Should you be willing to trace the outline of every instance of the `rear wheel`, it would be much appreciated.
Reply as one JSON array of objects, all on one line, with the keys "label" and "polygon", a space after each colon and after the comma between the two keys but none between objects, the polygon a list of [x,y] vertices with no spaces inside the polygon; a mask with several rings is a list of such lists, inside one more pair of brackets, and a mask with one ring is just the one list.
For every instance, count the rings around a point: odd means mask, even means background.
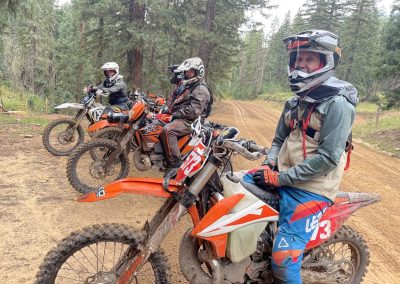
[{"label": "rear wheel", "polygon": [[81,126],[79,125],[74,129],[75,123],[72,119],[61,118],[53,121],[48,124],[45,129],[43,133],[42,140],[45,148],[52,154],[58,156],[66,156],[70,154],[77,146],[83,143],[84,139],[84,132]]},{"label": "rear wheel", "polygon": [[303,263],[303,269],[302,274],[310,275],[305,280],[303,276],[304,283],[339,283],[354,284],[361,283],[367,271],[367,267],[369,263],[369,251],[365,240],[356,232],[351,228],[347,226],[343,226],[337,231],[331,239],[314,249],[310,253],[310,257],[307,261]]},{"label": "rear wheel", "polygon": [[[135,251],[143,240],[143,234],[128,226],[120,224],[104,224],[88,227],[73,233],[68,237],[64,239],[52,250],[47,254],[36,276],[36,283],[40,284],[65,283],[71,284],[78,283],[116,283],[117,276],[114,270],[125,255],[128,249]],[[129,283],[168,283],[168,264],[165,255],[160,251],[156,251],[150,255],[148,261],[134,276]]]},{"label": "rear wheel", "polygon": [[96,139],[79,146],[71,155],[67,164],[67,176],[70,183],[76,190],[82,193],[87,193],[96,190],[100,186],[114,181],[126,177],[128,174],[130,166],[128,156],[125,150],[122,150],[118,157],[106,168],[106,163],[113,152],[117,150],[118,144],[114,141],[106,139]]}]

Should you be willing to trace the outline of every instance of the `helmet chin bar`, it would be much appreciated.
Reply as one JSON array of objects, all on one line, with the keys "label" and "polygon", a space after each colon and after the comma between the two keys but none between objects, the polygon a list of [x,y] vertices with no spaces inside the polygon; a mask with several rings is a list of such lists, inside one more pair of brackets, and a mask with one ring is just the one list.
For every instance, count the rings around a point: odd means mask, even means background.
[{"label": "helmet chin bar", "polygon": [[314,77],[309,77],[305,79],[303,78],[297,78],[297,79],[289,77],[289,85],[292,91],[297,94],[301,93],[308,90],[313,87],[318,85],[324,82],[325,81],[334,74],[334,70],[329,70],[322,74],[319,73],[313,76]]},{"label": "helmet chin bar", "polygon": [[197,76],[194,77],[190,79],[186,79],[181,82],[186,85],[187,85],[197,82],[200,78]]},{"label": "helmet chin bar", "polygon": [[[293,51],[289,54],[290,60],[288,68],[288,74],[289,84],[292,91],[296,93],[300,93],[305,91],[321,83],[333,75],[335,66],[335,62],[333,52],[329,51],[312,48],[306,49],[300,49],[296,51]],[[309,73],[300,70],[294,69],[294,61],[301,51],[306,51],[319,53],[321,55],[325,56],[325,60],[326,62],[325,66],[313,72]],[[295,56],[292,55],[295,53]]]}]

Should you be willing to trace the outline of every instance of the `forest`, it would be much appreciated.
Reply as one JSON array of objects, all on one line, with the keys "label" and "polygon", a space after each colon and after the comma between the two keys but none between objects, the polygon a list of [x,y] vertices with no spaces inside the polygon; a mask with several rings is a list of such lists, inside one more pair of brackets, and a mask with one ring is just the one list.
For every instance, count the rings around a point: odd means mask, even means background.
[{"label": "forest", "polygon": [[[336,73],[339,78],[350,82],[356,86],[361,100],[376,103],[387,109],[400,107],[400,0],[394,0],[390,14],[378,10],[378,0],[307,0],[295,15],[287,14],[282,22],[274,15],[275,6],[268,0],[74,0],[58,5],[56,0],[3,0],[3,8],[0,12],[0,84],[18,92],[23,96],[28,95],[46,99],[53,105],[63,102],[81,100],[83,86],[93,83],[98,83],[104,78],[100,68],[104,62],[113,61],[118,62],[130,90],[139,90],[167,96],[171,91],[167,66],[180,63],[188,57],[197,56],[202,57],[206,70],[206,79],[216,96],[243,99],[254,99],[260,96],[288,91],[287,80],[287,53],[281,40],[287,36],[312,28],[329,30],[341,36],[342,58]],[[252,11],[257,11],[265,17],[273,17],[271,26],[266,33],[259,20],[254,20]]]}]

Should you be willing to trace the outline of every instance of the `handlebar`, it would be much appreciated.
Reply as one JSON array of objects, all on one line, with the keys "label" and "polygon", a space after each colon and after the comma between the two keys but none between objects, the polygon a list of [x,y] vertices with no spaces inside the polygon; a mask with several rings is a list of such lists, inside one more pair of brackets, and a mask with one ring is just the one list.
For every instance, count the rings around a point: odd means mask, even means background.
[{"label": "handlebar", "polygon": [[[222,147],[226,148],[239,153],[240,154],[245,158],[248,160],[257,160],[263,156],[263,151],[264,153],[267,149],[254,143],[250,143],[254,141],[238,140],[240,141],[225,140],[222,145]],[[248,150],[253,150],[257,152],[251,152]]]}]

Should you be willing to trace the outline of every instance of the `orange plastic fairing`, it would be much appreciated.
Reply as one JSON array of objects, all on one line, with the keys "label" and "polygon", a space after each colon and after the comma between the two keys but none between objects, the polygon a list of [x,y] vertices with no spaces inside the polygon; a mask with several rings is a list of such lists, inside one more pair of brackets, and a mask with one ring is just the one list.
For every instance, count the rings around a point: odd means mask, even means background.
[{"label": "orange plastic fairing", "polygon": [[[77,201],[82,202],[94,202],[107,199],[113,198],[117,196],[122,193],[136,194],[141,195],[148,195],[158,197],[162,197],[167,198],[171,195],[163,189],[162,186],[163,178],[126,178],[107,184],[95,191],[91,192],[79,197]],[[170,180],[169,191],[177,191],[176,181],[174,180]]]},{"label": "orange plastic fairing", "polygon": [[[93,124],[88,127],[88,133],[92,133],[105,128],[108,127],[118,127],[119,125],[119,123],[117,122],[109,122],[109,121],[105,119],[106,120],[101,120]],[[124,128],[128,128],[129,126],[126,122],[124,125]]]},{"label": "orange plastic fairing", "polygon": [[226,198],[225,198],[214,205],[203,218],[197,226],[192,230],[191,234],[192,236],[206,240],[210,242],[213,248],[214,253],[216,258],[221,258],[225,256],[227,241],[228,233],[211,237],[206,237],[198,236],[199,233],[225,215],[244,197],[244,194],[237,194]]}]

